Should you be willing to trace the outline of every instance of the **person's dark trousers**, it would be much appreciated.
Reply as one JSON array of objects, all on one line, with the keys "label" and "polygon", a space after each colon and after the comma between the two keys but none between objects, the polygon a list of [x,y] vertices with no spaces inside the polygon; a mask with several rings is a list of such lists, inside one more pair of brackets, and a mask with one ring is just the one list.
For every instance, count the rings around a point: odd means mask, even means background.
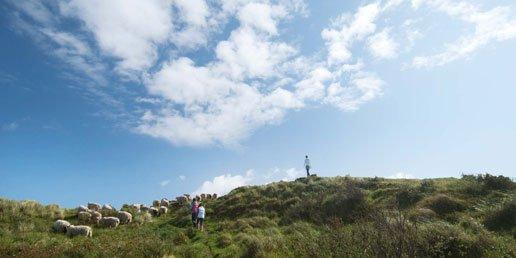
[{"label": "person's dark trousers", "polygon": [[309,171],[310,167],[308,166],[306,166],[307,177],[311,176],[310,175]]},{"label": "person's dark trousers", "polygon": [[192,213],[191,215],[193,226],[196,227],[197,225],[197,213]]}]

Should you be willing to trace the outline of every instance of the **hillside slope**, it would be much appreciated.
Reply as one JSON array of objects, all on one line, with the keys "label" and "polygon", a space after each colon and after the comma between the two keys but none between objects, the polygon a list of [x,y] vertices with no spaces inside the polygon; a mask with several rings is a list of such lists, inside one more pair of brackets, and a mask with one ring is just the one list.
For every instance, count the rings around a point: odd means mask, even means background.
[{"label": "hillside slope", "polygon": [[461,179],[404,180],[398,179],[337,177],[331,178],[312,177],[299,179],[293,182],[277,182],[262,186],[241,187],[218,199],[206,201],[207,214],[206,229],[203,233],[192,228],[188,205],[174,205],[166,215],[152,218],[143,214],[134,214],[134,221],[127,225],[122,225],[115,229],[106,229],[93,226],[93,238],[77,237],[72,238],[50,231],[53,221],[63,218],[77,225],[76,210],[62,209],[55,205],[44,206],[32,201],[20,202],[0,199],[0,257],[55,257],[59,256],[80,257],[161,257],[165,256],[188,257],[400,257],[414,256],[419,257],[437,256],[452,257],[516,257],[516,184],[504,176],[465,176]]}]

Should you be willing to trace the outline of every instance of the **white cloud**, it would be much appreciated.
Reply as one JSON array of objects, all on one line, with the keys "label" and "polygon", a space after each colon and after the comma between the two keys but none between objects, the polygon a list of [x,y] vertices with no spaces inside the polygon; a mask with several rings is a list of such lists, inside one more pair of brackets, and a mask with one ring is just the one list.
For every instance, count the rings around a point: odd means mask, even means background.
[{"label": "white cloud", "polygon": [[348,85],[343,86],[339,83],[332,83],[327,89],[327,94],[325,101],[336,106],[344,111],[355,111],[363,104],[381,95],[382,95],[382,90],[384,83],[382,80],[371,74],[363,73],[359,73],[350,81]]},{"label": "white cloud", "polygon": [[160,184],[162,187],[167,186],[170,182],[170,180],[164,180],[160,182]]},{"label": "white cloud", "polygon": [[262,34],[251,28],[243,26],[233,31],[228,40],[219,42],[216,48],[216,55],[219,61],[213,64],[215,70],[237,80],[241,80],[249,78],[268,78],[274,76],[279,76],[279,65],[285,62],[296,53],[295,48],[283,42],[273,40],[269,36]]},{"label": "white cloud", "polygon": [[[401,0],[392,0],[384,5],[373,3],[359,7],[355,13],[343,14],[320,33],[328,50],[321,55],[301,55],[297,45],[287,42],[282,26],[296,15],[309,13],[303,0],[254,1],[156,0],[143,1],[129,0],[99,1],[71,0],[58,3],[59,13],[52,13],[45,5],[30,1],[17,6],[41,23],[34,30],[53,46],[52,53],[75,69],[102,83],[105,77],[119,79],[114,82],[134,82],[145,88],[146,92],[126,90],[129,101],[128,106],[134,109],[130,123],[135,132],[166,140],[175,145],[200,146],[209,145],[238,146],[239,142],[261,127],[279,123],[289,111],[320,104],[333,105],[345,111],[357,110],[363,104],[381,95],[384,83],[379,77],[366,71],[367,62],[354,47],[360,43],[369,48],[373,55],[379,58],[395,58],[398,45],[387,28],[377,32],[380,15],[388,9],[392,10],[401,4]],[[92,87],[91,91],[121,106],[121,102],[108,94],[109,86],[102,89]],[[79,23],[81,27],[69,32],[62,23],[71,19]],[[197,52],[200,46],[206,47],[207,56]],[[236,26],[222,27],[233,20],[237,22]],[[211,34],[217,34],[216,41],[210,41]]]},{"label": "white cloud", "polygon": [[277,18],[284,18],[287,14],[287,13],[284,7],[280,5],[271,5],[263,3],[257,3],[251,2],[246,5],[239,11],[238,18],[243,26],[251,26],[255,28],[266,32],[272,35],[277,35],[277,29],[276,24],[277,22]]},{"label": "white cloud", "polygon": [[0,129],[3,131],[15,131],[19,126],[18,122],[10,122],[12,123],[7,123],[0,126]]},{"label": "white cloud", "polygon": [[259,180],[255,179],[255,182],[260,182],[265,184],[280,180],[287,181],[291,181],[296,179],[305,175],[305,172],[296,168],[281,169],[276,167],[276,168],[271,169],[265,173],[262,174],[263,180]]},{"label": "white cloud", "polygon": [[87,29],[93,33],[98,44],[105,54],[115,57],[119,59],[118,67],[122,72],[134,70],[139,71],[150,67],[157,60],[157,46],[167,40],[172,29],[171,6],[171,1],[149,0],[145,1],[133,0],[113,0],[109,1],[99,0],[73,0],[68,2],[61,2],[60,8],[62,13],[70,17],[76,17],[83,21]]},{"label": "white cloud", "polygon": [[205,45],[207,43],[210,30],[217,27],[217,21],[212,21],[216,24],[211,24],[209,19],[210,17],[210,8],[204,0],[172,0],[179,11],[174,18],[174,22],[177,26],[172,33],[170,39],[177,47],[188,49],[193,49],[199,46]]},{"label": "white cloud", "polygon": [[432,1],[418,2],[413,6],[418,7],[422,4],[427,4],[431,7],[447,14],[452,17],[458,18],[465,22],[470,23],[474,25],[474,33],[466,36],[461,36],[456,42],[446,45],[444,51],[437,54],[425,56],[417,56],[412,59],[412,67],[417,68],[440,66],[459,59],[470,57],[473,53],[491,42],[503,41],[516,38],[516,17],[514,7],[497,6],[487,11],[481,11],[478,6],[465,2],[442,0],[440,1]]},{"label": "white cloud", "polygon": [[[202,66],[196,65],[194,61],[186,57],[182,57],[168,61],[156,72],[146,79],[146,87],[152,95],[166,99],[169,106],[156,112],[149,110],[142,117],[136,130],[141,133],[167,140],[174,144],[195,146],[217,144],[228,146],[236,146],[240,140],[246,137],[255,129],[265,125],[279,122],[288,110],[303,107],[303,102],[290,91],[280,87],[272,88],[266,86],[262,80],[280,80],[282,72],[281,66],[290,60],[296,51],[289,45],[258,31],[256,21],[243,20],[240,26],[231,32],[229,39],[218,43],[216,49],[216,59]],[[267,7],[273,9],[279,7]]]},{"label": "white cloud", "polygon": [[380,7],[378,3],[373,3],[360,7],[356,13],[352,16],[345,14],[341,15],[333,24],[332,28],[324,29],[321,34],[323,39],[324,39],[328,48],[328,64],[339,64],[347,62],[351,59],[352,55],[350,48],[355,41],[358,41],[375,32],[377,26],[376,26],[375,22],[380,12]]},{"label": "white cloud", "polygon": [[245,186],[250,184],[253,178],[253,170],[249,170],[243,175],[237,175],[225,174],[218,176],[214,177],[212,181],[206,181],[196,190],[195,190],[193,194],[196,195],[203,193],[216,193],[220,195],[224,195],[228,193],[232,190],[238,187]]},{"label": "white cloud", "polygon": [[398,45],[389,34],[391,29],[385,29],[373,35],[368,39],[368,46],[371,53],[374,57],[381,59],[381,58],[386,59],[391,59],[397,56],[397,51]]},{"label": "white cloud", "polygon": [[186,178],[187,177],[183,175],[179,175],[178,178],[182,181],[184,181]]},{"label": "white cloud", "polygon": [[414,176],[410,174],[402,172],[398,172],[398,173],[388,176],[387,178],[396,179],[410,179],[414,178]]},{"label": "white cloud", "polygon": [[303,176],[304,174],[304,172],[295,168],[292,168],[285,170],[285,177],[281,180],[286,181],[291,181]]}]

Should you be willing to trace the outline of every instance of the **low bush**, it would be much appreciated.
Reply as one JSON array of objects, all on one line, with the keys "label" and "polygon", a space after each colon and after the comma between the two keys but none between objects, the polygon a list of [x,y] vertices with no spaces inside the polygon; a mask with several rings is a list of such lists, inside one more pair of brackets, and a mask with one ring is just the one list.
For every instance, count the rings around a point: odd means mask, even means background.
[{"label": "low bush", "polygon": [[433,196],[429,197],[421,201],[423,207],[427,207],[435,212],[440,215],[444,215],[455,212],[459,211],[463,211],[465,209],[465,205],[460,201],[456,199],[443,194]]},{"label": "low bush", "polygon": [[146,212],[142,212],[134,215],[133,219],[133,223],[139,226],[143,225],[145,223],[151,222],[152,220],[152,216],[150,213]]},{"label": "low bush", "polygon": [[407,216],[411,221],[420,222],[428,222],[436,218],[438,216],[437,215],[433,210],[426,208],[417,208],[408,212]]},{"label": "low bush", "polygon": [[217,242],[218,246],[222,248],[229,246],[232,242],[232,238],[230,234],[224,233],[219,235]]},{"label": "low bush", "polygon": [[431,193],[435,191],[436,189],[436,187],[434,181],[429,179],[423,179],[420,184],[419,187],[419,191],[425,193]]},{"label": "low bush", "polygon": [[423,198],[423,194],[417,189],[415,188],[405,187],[401,187],[397,192],[395,196],[396,203],[399,208],[404,209],[416,203]]},{"label": "low bush", "polygon": [[185,244],[187,243],[189,239],[187,235],[182,231],[180,231],[174,238],[173,240],[174,244],[179,245]]},{"label": "low bush", "polygon": [[484,225],[489,229],[495,231],[510,231],[516,227],[516,201],[513,200],[500,208],[496,209],[492,211],[487,214],[484,220]]}]

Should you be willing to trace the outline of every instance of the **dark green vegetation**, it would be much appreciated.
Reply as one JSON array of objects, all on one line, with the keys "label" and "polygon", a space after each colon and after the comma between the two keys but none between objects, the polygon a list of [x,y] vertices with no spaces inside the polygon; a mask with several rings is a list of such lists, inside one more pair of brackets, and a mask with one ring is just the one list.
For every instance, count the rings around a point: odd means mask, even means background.
[{"label": "dark green vegetation", "polygon": [[93,238],[78,237],[69,238],[61,234],[52,233],[50,228],[54,219],[63,218],[75,224],[74,210],[64,210],[54,205],[44,206],[31,201],[19,202],[0,199],[0,257],[18,256],[27,257],[248,257],[516,257],[516,190],[515,183],[503,176],[480,175],[476,176],[465,176],[461,179],[401,180],[374,178],[337,177],[333,178],[302,178],[292,182],[281,182],[260,186],[237,188],[224,197],[206,202],[207,211],[206,232],[200,232],[191,228],[189,211],[186,206],[172,208],[170,213],[148,221],[148,217],[137,215],[134,223],[114,229],[93,228]]}]

